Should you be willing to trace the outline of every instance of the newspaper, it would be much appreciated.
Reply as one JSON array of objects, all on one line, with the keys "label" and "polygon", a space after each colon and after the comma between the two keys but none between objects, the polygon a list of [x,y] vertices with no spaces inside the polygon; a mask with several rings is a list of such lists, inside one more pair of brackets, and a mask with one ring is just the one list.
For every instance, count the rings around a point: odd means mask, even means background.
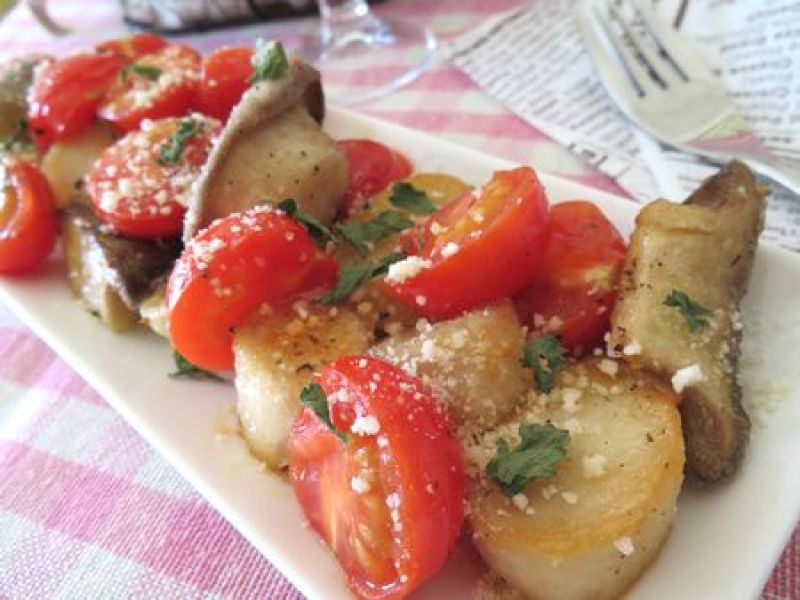
[{"label": "newspaper", "polygon": [[[583,47],[576,16],[577,0],[536,0],[525,7],[496,17],[456,39],[450,50],[455,65],[508,108],[612,178],[638,201],[649,201],[658,195],[679,201],[718,167],[703,159],[665,147],[632,126],[618,110],[603,87]],[[680,20],[680,28],[716,72],[747,121],[776,155],[800,162],[800,78],[797,74],[800,54],[800,0],[694,0],[688,3],[677,0],[662,0],[655,6],[670,21]],[[800,251],[800,199],[779,185],[768,182],[772,190],[764,238]]]}]

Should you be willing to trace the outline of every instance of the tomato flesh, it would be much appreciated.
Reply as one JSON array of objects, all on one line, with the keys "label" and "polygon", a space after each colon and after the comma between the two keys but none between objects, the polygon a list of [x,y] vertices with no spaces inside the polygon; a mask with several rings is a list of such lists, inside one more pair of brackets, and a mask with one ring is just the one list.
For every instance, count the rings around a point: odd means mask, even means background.
[{"label": "tomato flesh", "polygon": [[115,54],[128,61],[132,61],[141,56],[162,50],[168,43],[163,37],[150,33],[140,33],[129,37],[106,41],[96,46],[96,49],[100,52],[107,52]]},{"label": "tomato flesh", "polygon": [[441,569],[462,527],[465,477],[460,447],[432,393],[418,380],[396,367],[370,357],[343,357],[324,369],[317,379],[327,396],[333,424],[349,435],[344,445],[310,409],[303,409],[294,424],[289,438],[290,480],[313,529],[330,545],[347,574],[349,585],[359,597],[378,600],[404,597]]},{"label": "tomato flesh", "polygon": [[[342,454],[342,443],[338,438],[327,434],[327,429],[312,413],[302,415],[295,426],[297,433],[292,443],[304,446],[295,451],[295,460],[297,480],[296,489],[309,521],[333,550],[349,578],[377,588],[391,585],[398,575],[393,563],[393,547],[390,513],[385,500],[387,495],[377,474],[380,467],[377,446],[369,441],[354,437],[348,450]],[[370,486],[367,493],[354,493],[352,483],[354,479]],[[376,475],[366,479],[365,473]]]},{"label": "tomato flesh", "polygon": [[410,176],[412,171],[412,166],[408,159],[400,153],[377,142],[365,139],[339,140],[338,145],[346,154],[349,172],[348,186],[343,201],[341,212],[345,215],[362,206],[371,198],[388,187],[391,183]]},{"label": "tomato flesh", "polygon": [[327,289],[335,283],[338,273],[338,264],[316,246],[303,226],[283,213],[263,206],[240,213],[235,213],[214,222],[190,241],[173,269],[167,286],[166,301],[170,338],[175,348],[192,363],[204,369],[224,370],[233,368],[232,332],[265,303],[276,305],[290,302],[311,291]]},{"label": "tomato flesh", "polygon": [[54,141],[66,138],[81,132],[95,120],[97,109],[107,91],[117,77],[122,64],[121,59],[113,54],[92,54],[69,55],[44,67],[37,74],[29,94],[28,129],[31,136],[40,148],[48,148]]},{"label": "tomato flesh", "polygon": [[162,164],[158,162],[161,151],[180,127],[181,119],[171,118],[147,123],[143,129],[126,135],[103,152],[86,177],[86,188],[98,217],[117,231],[128,236],[147,239],[178,236],[182,230],[187,194],[205,162],[216,136],[221,129],[221,124],[215,120],[197,115],[192,117],[201,128],[199,132],[188,139],[177,163]]},{"label": "tomato flesh", "polygon": [[404,235],[405,247],[428,262],[428,266],[409,278],[399,282],[386,279],[389,290],[400,300],[430,319],[439,320],[454,317],[468,310],[479,308],[501,298],[510,296],[521,290],[541,268],[541,258],[547,241],[549,214],[547,199],[535,173],[530,167],[522,167],[509,171],[496,172],[492,180],[481,189],[469,192],[438,210],[419,227]]},{"label": "tomato flesh", "polygon": [[560,336],[562,344],[574,354],[579,356],[599,344],[610,326],[610,315],[616,299],[618,281],[625,261],[626,247],[624,240],[595,204],[584,201],[572,201],[555,205],[551,212],[551,235],[543,260],[543,268],[526,289],[515,298],[515,304],[522,320],[534,331],[542,333],[556,333]]},{"label": "tomato flesh", "polygon": [[41,265],[54,248],[58,231],[54,196],[46,179],[36,167],[24,161],[11,161],[5,165],[0,165],[0,174],[2,174],[2,190],[0,190],[0,273],[20,273],[32,271]]},{"label": "tomato flesh", "polygon": [[125,76],[120,76],[115,80],[98,112],[101,117],[110,122],[120,131],[132,131],[138,129],[143,120],[148,119],[154,120],[172,116],[182,116],[188,112],[194,100],[199,77],[200,55],[193,49],[180,45],[170,45],[158,51],[139,57],[134,64],[144,69],[155,69],[157,74],[154,78],[128,67]]},{"label": "tomato flesh", "polygon": [[226,121],[234,107],[238,104],[246,90],[250,88],[250,80],[254,72],[252,64],[252,59],[254,52],[251,48],[238,47],[220,49],[203,58],[196,105],[196,109],[205,114],[216,118],[222,121]]}]

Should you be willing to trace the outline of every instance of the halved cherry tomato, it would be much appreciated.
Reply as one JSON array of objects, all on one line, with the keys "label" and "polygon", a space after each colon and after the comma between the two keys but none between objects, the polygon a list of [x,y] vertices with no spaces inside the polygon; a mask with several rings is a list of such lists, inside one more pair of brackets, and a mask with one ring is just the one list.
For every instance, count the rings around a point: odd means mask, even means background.
[{"label": "halved cherry tomato", "polygon": [[233,369],[232,331],[266,302],[274,306],[292,301],[314,290],[327,289],[333,285],[338,275],[338,264],[316,246],[304,227],[281,211],[260,206],[241,213],[235,213],[214,222],[190,241],[172,271],[166,291],[166,300],[170,338],[175,348],[192,363],[203,369]]},{"label": "halved cherry tomato", "polygon": [[[98,217],[124,235],[145,239],[176,236],[182,232],[187,194],[208,156],[215,137],[221,129],[221,124],[216,120],[197,114],[185,119],[169,118],[147,123],[141,130],[127,134],[102,153],[86,177],[86,188]],[[183,122],[190,120],[198,131],[186,140],[177,162],[159,162],[161,154]]]},{"label": "halved cherry tomato", "polygon": [[108,121],[121,131],[131,131],[137,129],[144,119],[158,119],[173,116],[181,116],[187,113],[193,102],[199,78],[200,56],[194,49],[180,45],[170,45],[158,51],[141,56],[133,63],[125,68],[114,82],[98,112],[99,116]]},{"label": "halved cherry tomato", "polygon": [[230,47],[217,50],[204,58],[202,63],[200,81],[196,105],[196,110],[226,122],[232,110],[239,102],[243,94],[250,86],[250,79],[255,71],[252,65],[253,49],[244,47]]},{"label": "halved cherry tomato", "polygon": [[616,299],[618,282],[625,258],[626,246],[621,236],[596,205],[585,201],[572,201],[554,205],[551,211],[551,236],[543,260],[543,268],[533,282],[515,298],[515,303],[523,321],[535,331],[558,333],[563,345],[578,356],[600,343],[610,324],[610,314]]},{"label": "halved cherry tomato", "polygon": [[98,52],[107,52],[115,54],[127,61],[131,61],[141,56],[158,51],[165,47],[168,43],[165,39],[157,35],[150,33],[140,33],[128,37],[111,40],[101,43],[95,47]]},{"label": "halved cherry tomato", "polygon": [[349,181],[340,213],[344,215],[361,206],[378,193],[385,189],[395,181],[408,177],[412,171],[412,167],[407,158],[400,153],[372,140],[362,139],[352,139],[350,140],[340,140],[338,144],[346,154],[349,171]]},{"label": "halved cherry tomato", "polygon": [[371,357],[343,357],[324,369],[317,379],[327,396],[332,422],[348,436],[343,444],[311,410],[305,407],[295,422],[289,435],[290,481],[311,525],[328,544],[347,574],[349,585],[359,597],[371,600],[401,599],[441,569],[460,531],[464,515],[464,463],[459,445],[433,395],[420,381],[398,368]]},{"label": "halved cherry tomato", "polygon": [[465,311],[483,306],[497,299],[513,295],[525,286],[540,269],[548,234],[548,201],[536,175],[531,167],[521,167],[513,170],[496,172],[492,180],[481,189],[469,192],[432,214],[422,226],[408,231],[404,236],[406,246],[430,264],[413,276],[400,282],[387,280],[389,289],[396,297],[428,318],[439,320],[454,317]]},{"label": "halved cherry tomato", "polygon": [[51,252],[55,244],[57,235],[57,223],[54,197],[47,180],[34,165],[21,161],[11,161],[5,165],[0,165],[0,184],[2,188],[0,198],[0,273],[17,273],[31,271],[38,267]]},{"label": "halved cherry tomato", "polygon": [[28,128],[31,136],[41,148],[47,148],[53,141],[63,139],[80,132],[95,120],[97,108],[111,85],[117,77],[122,65],[120,58],[113,54],[86,53],[66,57],[44,67],[37,73],[29,94]]}]

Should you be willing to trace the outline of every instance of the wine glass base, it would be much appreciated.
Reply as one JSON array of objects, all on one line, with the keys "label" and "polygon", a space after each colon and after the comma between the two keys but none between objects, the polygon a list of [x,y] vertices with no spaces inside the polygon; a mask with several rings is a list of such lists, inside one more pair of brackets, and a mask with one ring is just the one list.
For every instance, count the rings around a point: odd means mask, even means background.
[{"label": "wine glass base", "polygon": [[[299,50],[301,55],[320,69],[325,87],[326,98],[335,104],[350,105],[375,99],[390,93],[418,78],[431,65],[438,45],[434,34],[426,28],[400,20],[370,18],[366,26],[333,33],[323,28],[314,36],[306,38]],[[374,63],[377,58],[382,63]]]}]

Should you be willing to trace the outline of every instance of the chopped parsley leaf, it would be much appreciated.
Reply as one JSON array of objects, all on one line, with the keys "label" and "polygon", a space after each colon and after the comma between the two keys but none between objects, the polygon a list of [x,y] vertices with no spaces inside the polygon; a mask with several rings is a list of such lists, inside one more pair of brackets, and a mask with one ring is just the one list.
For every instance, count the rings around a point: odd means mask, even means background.
[{"label": "chopped parsley leaf", "polygon": [[133,63],[127,67],[123,67],[120,71],[120,78],[123,82],[127,80],[128,75],[132,72],[147,78],[153,81],[157,81],[162,74],[162,70],[156,67]]},{"label": "chopped parsley leaf", "polygon": [[330,417],[328,401],[326,394],[319,384],[313,383],[304,387],[300,394],[300,402],[311,409],[317,417],[327,425],[331,432],[339,438],[343,442],[347,442],[347,435],[335,427]]},{"label": "chopped parsley leaf", "polygon": [[195,380],[210,380],[223,383],[228,383],[228,380],[212,372],[200,368],[189,361],[177,351],[173,351],[173,356],[176,368],[176,371],[169,373],[169,377],[174,378],[183,378]]},{"label": "chopped parsley leaf", "polygon": [[665,298],[663,304],[669,307],[678,309],[685,318],[690,332],[694,332],[708,325],[708,318],[713,316],[713,311],[691,299],[686,293],[677,290],[673,290]]},{"label": "chopped parsley leaf", "polygon": [[559,339],[554,335],[545,335],[528,342],[524,348],[521,360],[522,365],[531,368],[537,386],[542,392],[549,393],[555,385],[555,373],[568,365],[564,356],[565,351],[561,345]]},{"label": "chopped parsley leaf", "polygon": [[351,222],[337,227],[338,233],[362,256],[366,256],[369,252],[368,242],[377,242],[391,235],[402,231],[414,224],[401,213],[396,211],[383,211],[374,218],[365,222]]},{"label": "chopped parsley leaf", "polygon": [[312,216],[300,209],[294,199],[285,199],[277,204],[277,208],[281,210],[291,217],[304,225],[312,238],[318,246],[324,248],[327,242],[335,239],[334,233]]},{"label": "chopped parsley leaf", "polygon": [[416,188],[412,185],[406,182],[398,182],[392,185],[390,196],[390,202],[395,206],[415,215],[425,215],[430,214],[436,211],[436,207],[425,192]]},{"label": "chopped parsley leaf", "polygon": [[15,129],[11,135],[5,138],[0,139],[0,149],[7,151],[11,151],[18,146],[29,146],[32,142],[28,134],[27,128],[28,124],[26,118],[20,118],[18,121]]},{"label": "chopped parsley leaf", "polygon": [[497,443],[497,455],[487,463],[485,470],[487,474],[501,489],[505,496],[510,497],[522,492],[530,481],[535,478],[552,477],[556,474],[555,467],[558,462],[565,457],[570,440],[569,432],[555,427],[549,423],[544,425],[536,424],[523,424],[519,425],[520,444],[511,451],[503,438]]},{"label": "chopped parsley leaf", "polygon": [[317,303],[328,306],[333,306],[348,297],[357,287],[375,277],[385,274],[391,264],[403,259],[405,255],[401,253],[393,253],[382,258],[373,264],[369,261],[344,267],[342,269],[334,289],[317,300]]},{"label": "chopped parsley leaf", "polygon": [[289,69],[289,63],[287,55],[283,46],[280,42],[264,42],[259,40],[256,45],[256,49],[251,62],[255,71],[250,80],[251,84],[267,80],[273,80],[278,79],[284,75]]},{"label": "chopped parsley leaf", "polygon": [[189,117],[181,120],[177,129],[162,147],[156,161],[159,164],[163,165],[179,163],[188,140],[197,135],[203,130],[203,124],[194,118]]}]

